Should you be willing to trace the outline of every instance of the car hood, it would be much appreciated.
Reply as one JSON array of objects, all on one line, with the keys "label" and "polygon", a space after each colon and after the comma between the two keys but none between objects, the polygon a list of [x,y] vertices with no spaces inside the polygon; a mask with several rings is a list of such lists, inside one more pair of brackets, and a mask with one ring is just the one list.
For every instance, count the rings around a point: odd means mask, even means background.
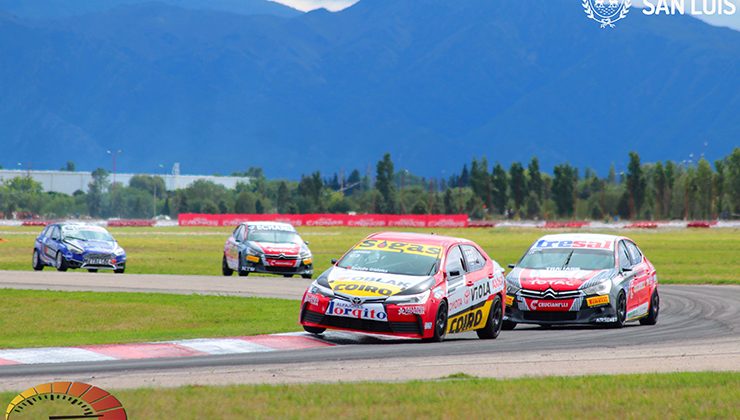
[{"label": "car hood", "polygon": [[530,290],[543,291],[550,289],[554,291],[570,291],[588,287],[604,279],[609,277],[615,270],[550,270],[546,269],[540,270],[520,268],[516,268],[507,276],[507,280],[521,288]]},{"label": "car hood", "polygon": [[261,250],[264,254],[277,255],[281,254],[288,255],[298,255],[301,250],[301,245],[294,243],[267,243],[263,242],[249,241],[249,243],[252,247]]},{"label": "car hood", "polygon": [[86,252],[90,252],[111,253],[115,250],[116,246],[116,242],[102,241],[92,241],[70,240],[65,240],[65,242],[70,243],[82,249]]},{"label": "car hood", "polygon": [[332,267],[328,272],[323,274],[327,279],[329,285],[335,293],[349,296],[368,297],[375,297],[379,298],[391,296],[418,285],[423,282],[428,280],[430,276],[413,276],[370,272],[353,270],[336,267]]}]

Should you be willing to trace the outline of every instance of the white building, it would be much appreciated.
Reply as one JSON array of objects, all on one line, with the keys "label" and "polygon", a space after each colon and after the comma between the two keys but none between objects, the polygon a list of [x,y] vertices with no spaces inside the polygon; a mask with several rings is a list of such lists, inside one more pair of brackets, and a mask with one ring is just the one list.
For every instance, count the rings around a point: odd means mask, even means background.
[{"label": "white building", "polygon": [[[45,191],[72,194],[78,190],[87,192],[89,183],[93,180],[91,172],[48,171],[44,170],[0,170],[0,183],[20,176],[29,176],[42,185]],[[251,178],[243,177],[167,174],[143,174],[115,173],[115,182],[120,183],[127,186],[131,178],[136,175],[158,176],[164,179],[167,190],[176,190],[185,188],[198,180],[210,181],[230,189],[234,189],[237,183],[249,183]],[[109,173],[109,181],[113,182],[114,175]]]}]

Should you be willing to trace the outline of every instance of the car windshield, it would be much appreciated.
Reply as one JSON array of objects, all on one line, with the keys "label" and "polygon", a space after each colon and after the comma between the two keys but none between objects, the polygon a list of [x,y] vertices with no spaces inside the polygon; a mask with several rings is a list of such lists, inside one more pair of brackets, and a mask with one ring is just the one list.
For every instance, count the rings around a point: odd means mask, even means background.
[{"label": "car windshield", "polygon": [[337,264],[338,267],[353,270],[416,276],[426,276],[434,274],[437,268],[438,258],[434,256],[423,255],[411,253],[391,252],[380,250],[353,249],[342,258]]},{"label": "car windshield", "polygon": [[103,230],[84,228],[74,228],[66,227],[62,229],[63,239],[72,239],[84,241],[114,241],[113,237],[107,232]]},{"label": "car windshield", "polygon": [[257,242],[274,243],[300,243],[301,240],[298,234],[294,232],[283,230],[254,230],[249,232],[248,240]]},{"label": "car windshield", "polygon": [[543,269],[598,270],[614,268],[614,257],[611,251],[602,250],[565,248],[559,249],[544,249],[534,248],[527,253],[518,265],[518,267],[530,269]]}]

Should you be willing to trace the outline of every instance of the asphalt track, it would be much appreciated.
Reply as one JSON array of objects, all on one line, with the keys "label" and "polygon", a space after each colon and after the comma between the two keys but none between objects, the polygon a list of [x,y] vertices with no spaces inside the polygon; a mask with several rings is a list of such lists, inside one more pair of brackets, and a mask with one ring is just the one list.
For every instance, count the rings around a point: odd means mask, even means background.
[{"label": "asphalt track", "polygon": [[[660,289],[662,304],[658,326],[642,326],[633,322],[621,330],[590,327],[556,327],[549,329],[521,325],[513,331],[503,331],[497,340],[480,340],[472,333],[456,335],[441,343],[426,343],[347,333],[328,333],[323,337],[338,346],[307,350],[169,359],[126,360],[106,362],[1,366],[0,382],[11,387],[24,381],[70,377],[81,378],[109,378],[113,386],[178,385],[189,383],[225,383],[230,374],[233,382],[292,382],[301,371],[314,381],[329,380],[345,380],[410,379],[427,377],[429,371],[445,372],[434,367],[445,365],[451,371],[477,372],[476,364],[481,375],[510,376],[515,371],[522,375],[571,374],[596,372],[611,373],[638,371],[718,370],[740,370],[740,286],[683,286],[661,285]],[[299,298],[308,282],[301,279],[234,277],[126,275],[95,275],[87,273],[60,273],[0,272],[0,288],[221,294]],[[414,371],[415,367],[420,374],[410,376],[396,375],[399,370]],[[394,372],[384,371],[384,367],[398,366]],[[129,385],[123,380],[135,377]],[[573,369],[583,363],[583,369]]]}]

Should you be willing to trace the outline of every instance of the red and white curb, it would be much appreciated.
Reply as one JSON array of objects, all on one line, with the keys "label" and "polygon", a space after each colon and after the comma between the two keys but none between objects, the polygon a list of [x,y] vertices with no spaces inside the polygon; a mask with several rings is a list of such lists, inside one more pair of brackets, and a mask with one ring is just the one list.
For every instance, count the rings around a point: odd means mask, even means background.
[{"label": "red and white curb", "polygon": [[242,354],[286,350],[295,350],[333,346],[334,344],[298,333],[282,334],[210,339],[192,339],[161,342],[99,345],[72,347],[56,347],[0,350],[0,366],[7,365],[88,362],[158,358],[188,357],[212,355]]}]

